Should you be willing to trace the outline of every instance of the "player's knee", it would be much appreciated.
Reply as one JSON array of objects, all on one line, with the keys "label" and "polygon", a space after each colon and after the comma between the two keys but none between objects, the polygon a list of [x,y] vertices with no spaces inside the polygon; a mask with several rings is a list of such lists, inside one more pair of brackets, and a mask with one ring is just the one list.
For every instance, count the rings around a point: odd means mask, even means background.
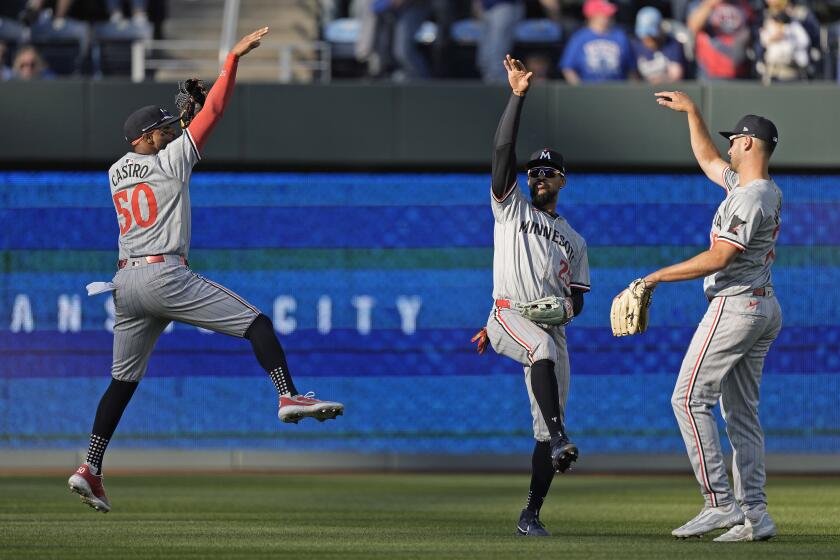
[{"label": "player's knee", "polygon": [[274,336],[274,329],[272,321],[264,314],[260,313],[251,324],[244,334],[244,338],[252,340],[262,339],[269,336]]},{"label": "player's knee", "polygon": [[685,414],[685,402],[686,396],[684,392],[675,390],[672,395],[671,400],[672,407],[676,415]]},{"label": "player's knee", "polygon": [[537,342],[532,346],[531,353],[531,359],[533,363],[541,360],[549,360],[554,361],[557,353],[556,350],[556,345],[553,339],[546,334],[545,336],[539,338]]}]

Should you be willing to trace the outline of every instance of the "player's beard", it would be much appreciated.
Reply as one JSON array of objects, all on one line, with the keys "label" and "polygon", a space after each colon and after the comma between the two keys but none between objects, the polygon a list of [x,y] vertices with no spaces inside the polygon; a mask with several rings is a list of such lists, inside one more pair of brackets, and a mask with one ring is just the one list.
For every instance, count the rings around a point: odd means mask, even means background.
[{"label": "player's beard", "polygon": [[559,193],[559,189],[555,190],[550,187],[547,188],[541,192],[539,192],[537,186],[535,185],[530,186],[530,192],[533,205],[538,208],[543,209],[550,206],[556,202]]}]

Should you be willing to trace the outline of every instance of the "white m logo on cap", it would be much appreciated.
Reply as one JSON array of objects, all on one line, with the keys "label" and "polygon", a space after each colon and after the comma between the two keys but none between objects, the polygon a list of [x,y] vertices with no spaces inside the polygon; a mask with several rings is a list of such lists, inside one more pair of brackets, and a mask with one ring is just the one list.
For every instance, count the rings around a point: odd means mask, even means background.
[{"label": "white m logo on cap", "polygon": [[548,149],[544,149],[542,153],[539,158],[540,159],[551,159],[551,157]]}]

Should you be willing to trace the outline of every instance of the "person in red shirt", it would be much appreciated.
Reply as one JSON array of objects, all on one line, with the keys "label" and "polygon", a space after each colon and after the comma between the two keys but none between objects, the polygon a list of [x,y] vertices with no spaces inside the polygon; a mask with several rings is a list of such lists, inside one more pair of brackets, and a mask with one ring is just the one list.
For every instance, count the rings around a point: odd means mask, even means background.
[{"label": "person in red shirt", "polygon": [[699,0],[690,7],[687,25],[695,35],[695,50],[699,79],[741,79],[750,77],[750,67],[747,55],[747,49],[751,41],[751,25],[754,14],[747,0]]}]

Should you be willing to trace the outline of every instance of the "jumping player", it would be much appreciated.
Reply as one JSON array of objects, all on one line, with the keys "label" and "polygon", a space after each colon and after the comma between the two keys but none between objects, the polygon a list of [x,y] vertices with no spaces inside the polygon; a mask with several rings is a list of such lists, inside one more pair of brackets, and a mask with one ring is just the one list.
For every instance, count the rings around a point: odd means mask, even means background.
[{"label": "jumping player", "polygon": [[[779,140],[776,126],[764,117],[745,115],[733,130],[720,133],[729,140],[729,165],[722,159],[714,145],[697,106],[683,92],[661,92],[656,94],[659,105],[687,114],[692,150],[702,169],[711,180],[724,188],[726,196],[714,216],[710,235],[711,248],[689,260],[654,272],[643,279],[649,284],[704,278],[704,292],[710,303],[685,355],[672,398],[672,405],[705,502],[703,510],[691,520],[671,533],[680,538],[699,536],[717,529],[731,529],[713,540],[720,542],[766,540],[776,535],[776,526],[768,513],[765,490],[764,439],[758,416],[759,388],[765,356],[781,328],[781,311],[772,286],[771,271],[781,219],[782,192],[769,175],[769,160]],[[730,487],[713,410],[719,399],[733,453],[734,494]]]},{"label": "jumping player", "polygon": [[68,480],[70,488],[81,496],[81,500],[102,513],[111,510],[102,482],[103,454],[125,409],[146,371],[149,357],[159,336],[172,320],[249,340],[259,363],[268,373],[279,394],[279,420],[297,423],[302,417],[313,417],[322,421],[344,413],[342,403],[313,399],[314,394],[299,395],[290,375],[284,352],[276,336],[271,320],[235,293],[193,272],[187,263],[191,232],[189,185],[191,174],[213,129],[220,119],[232,93],[239,59],[258,46],[269,28],[262,28],[244,37],[232,49],[217,80],[207,96],[204,107],[179,138],[174,124],[179,118],[156,106],[146,106],[130,114],[124,126],[125,139],[134,147],[110,168],[109,179],[120,232],[118,270],[111,285],[116,314],[114,329],[112,380],[97,408],[86,461]]},{"label": "jumping player", "polygon": [[521,62],[508,56],[503,63],[513,92],[496,131],[492,168],[491,206],[494,217],[494,304],[486,327],[473,338],[482,353],[488,341],[496,352],[522,364],[531,405],[535,446],[532,457],[532,477],[526,508],[522,510],[516,534],[524,536],[549,536],[538,515],[555,473],[567,470],[578,457],[578,449],[568,438],[564,426],[564,415],[569,385],[569,364],[564,326],[537,324],[522,315],[520,305],[549,296],[559,296],[565,309],[564,325],[582,312],[584,293],[590,290],[586,241],[556,212],[558,193],[566,184],[563,156],[553,150],[543,149],[532,155],[527,165],[531,202],[526,198],[518,187],[516,171],[515,144],[521,112],[532,75]]}]

